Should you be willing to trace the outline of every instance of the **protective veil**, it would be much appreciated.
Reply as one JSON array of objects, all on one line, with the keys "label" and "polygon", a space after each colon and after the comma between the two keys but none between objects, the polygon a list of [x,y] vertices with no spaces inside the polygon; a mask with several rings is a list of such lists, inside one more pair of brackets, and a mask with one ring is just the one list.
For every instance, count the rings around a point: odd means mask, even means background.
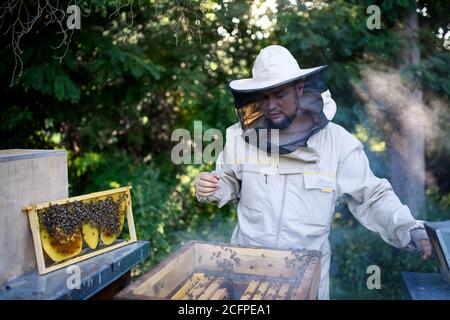
[{"label": "protective veil", "polygon": [[[243,137],[245,141],[258,147],[270,153],[288,154],[294,151],[300,147],[305,146],[308,138],[328,124],[329,121],[324,112],[324,104],[323,93],[327,92],[327,87],[324,81],[323,71],[325,66],[319,68],[313,73],[306,76],[294,79],[290,79],[287,83],[283,83],[261,89],[249,90],[236,90],[230,87],[234,97],[236,110],[243,130]],[[277,88],[295,84],[303,80],[303,91],[301,95],[297,95],[297,99],[298,107],[297,112],[303,112],[309,115],[312,119],[313,125],[308,132],[299,132],[285,136],[283,129],[277,129],[271,126],[270,122],[264,114],[262,106],[263,93]]]}]

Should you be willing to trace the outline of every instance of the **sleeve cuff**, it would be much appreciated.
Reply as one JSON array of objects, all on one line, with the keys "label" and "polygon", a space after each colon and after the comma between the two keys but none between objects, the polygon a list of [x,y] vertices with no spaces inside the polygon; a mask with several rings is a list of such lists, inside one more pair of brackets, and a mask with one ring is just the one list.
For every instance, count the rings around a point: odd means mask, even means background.
[{"label": "sleeve cuff", "polygon": [[[221,180],[219,183],[219,189],[214,192],[214,193],[207,197],[203,197],[196,194],[196,198],[198,202],[203,203],[215,203],[219,204],[221,200],[224,196],[223,187],[222,185],[223,183]],[[197,183],[197,176],[195,179],[195,186]]]},{"label": "sleeve cuff", "polygon": [[417,225],[409,230],[411,238],[411,241],[408,247],[412,249],[418,250],[420,251],[421,250],[420,241],[423,240],[429,240],[429,239],[423,224],[423,221],[417,220]]}]

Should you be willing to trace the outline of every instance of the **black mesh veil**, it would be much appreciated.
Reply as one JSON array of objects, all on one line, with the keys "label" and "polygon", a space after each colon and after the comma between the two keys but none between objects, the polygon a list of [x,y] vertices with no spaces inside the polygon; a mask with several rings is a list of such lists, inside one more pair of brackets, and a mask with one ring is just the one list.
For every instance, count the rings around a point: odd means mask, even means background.
[{"label": "black mesh veil", "polygon": [[[254,144],[258,147],[272,153],[277,152],[281,154],[291,153],[300,147],[305,146],[308,138],[323,127],[329,122],[326,117],[323,111],[324,102],[322,98],[322,93],[326,91],[327,87],[324,80],[324,66],[313,73],[303,77],[296,78],[274,86],[261,89],[240,91],[234,90],[230,88],[234,97],[235,106],[243,131],[244,139],[248,142]],[[278,131],[278,139],[272,139],[273,128],[271,128],[270,123],[266,118],[261,108],[262,94],[263,93],[278,87],[293,85],[300,81],[303,81],[303,93],[298,98],[299,109],[306,113],[311,117],[313,124],[312,128],[307,132],[300,133],[297,135],[287,137],[283,137],[283,130]],[[261,136],[268,137],[261,140]],[[265,132],[261,135],[261,130]]]}]

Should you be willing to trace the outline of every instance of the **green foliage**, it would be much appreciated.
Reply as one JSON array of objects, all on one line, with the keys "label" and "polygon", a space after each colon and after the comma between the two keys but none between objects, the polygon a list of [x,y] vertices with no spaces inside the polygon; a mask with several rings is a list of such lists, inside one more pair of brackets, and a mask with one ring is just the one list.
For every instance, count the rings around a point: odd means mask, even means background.
[{"label": "green foliage", "polygon": [[[332,246],[331,299],[406,299],[407,297],[401,276],[401,272],[438,272],[436,260],[430,260],[426,261],[422,260],[419,253],[396,249],[384,243],[379,236],[358,225],[358,226],[351,228],[331,231],[338,233],[340,230],[342,238],[338,243]],[[380,267],[381,279],[381,289],[376,289],[368,290],[366,283],[367,279],[371,274],[367,274],[367,268],[371,265],[376,265]]]},{"label": "green foliage", "polygon": [[440,95],[450,100],[450,54],[447,52],[439,52],[434,55],[428,58],[424,59],[417,65],[412,67],[412,71],[421,76],[424,86],[428,88],[434,93]]},{"label": "green foliage", "polygon": [[33,89],[45,95],[55,96],[60,101],[68,101],[74,103],[78,102],[80,98],[80,91],[67,75],[60,65],[44,63],[45,64],[30,67],[24,72],[22,80],[25,91]]},{"label": "green foliage", "polygon": [[[206,166],[176,166],[171,163],[170,152],[174,144],[169,137],[175,128],[193,129],[193,121],[202,120],[203,130],[216,127],[224,133],[226,127],[237,121],[232,98],[227,86],[228,80],[250,76],[253,60],[261,48],[270,44],[280,44],[289,48],[298,59],[302,69],[327,63],[326,80],[339,109],[334,120],[359,135],[359,128],[371,128],[367,142],[375,171],[382,172],[386,164],[383,149],[373,147],[381,142],[364,108],[364,103],[354,92],[352,83],[359,83],[361,71],[368,65],[394,65],[401,60],[401,21],[414,2],[407,0],[385,1],[298,1],[298,5],[292,5],[291,1],[278,1],[277,11],[252,12],[252,2],[176,1],[163,0],[140,3],[111,0],[82,0],[80,6],[83,14],[81,30],[77,30],[60,46],[63,35],[57,23],[48,23],[44,15],[38,19],[32,30],[21,38],[23,73],[10,85],[16,59],[11,50],[11,37],[1,29],[0,68],[0,135],[8,138],[0,140],[0,148],[57,148],[68,150],[70,194],[75,195],[132,184],[133,211],[139,238],[150,240],[152,248],[152,257],[137,270],[135,276],[146,271],[187,240],[228,241],[236,220],[235,207],[231,204],[221,208],[197,203],[193,195],[193,178],[199,171],[212,169]],[[399,271],[432,270],[431,263],[422,265],[414,254],[397,251],[381,243],[379,238],[360,228],[346,229],[353,220],[346,214],[332,235],[335,250],[333,256],[335,269],[332,295],[337,298],[348,297],[375,298],[400,297]],[[420,45],[422,61],[408,69],[409,74],[420,76],[426,99],[443,101],[443,107],[447,106],[450,94],[449,70],[450,54],[436,34],[441,26],[444,30],[448,24],[449,1],[418,1],[419,10],[426,6],[428,15],[420,15]],[[448,112],[442,112],[438,122],[441,131],[427,146],[427,169],[439,181],[430,183],[429,197],[448,213],[450,172],[447,163],[450,147],[448,143]],[[379,264],[386,272],[383,280],[386,286],[381,292],[367,292],[365,284],[367,264]],[[366,7],[376,3],[382,7],[382,30],[367,30],[366,25]],[[8,15],[3,22],[4,27],[14,21],[14,15]],[[428,209],[430,217],[443,218],[436,210]],[[270,23],[265,27],[257,21],[265,15]],[[57,3],[64,7],[71,1],[65,0]]]},{"label": "green foliage", "polygon": [[[380,236],[366,229],[356,221],[346,208],[340,208],[340,213],[335,215],[330,239],[332,250],[331,275],[331,299],[409,299],[408,295],[400,272],[439,272],[437,262],[434,258],[426,261],[422,260],[420,252],[415,251],[399,250],[385,243]],[[424,209],[418,219],[422,219],[425,215],[428,221],[442,221],[450,219],[450,195],[442,196],[435,190],[427,190],[427,191],[428,200]],[[366,269],[371,265],[376,265],[380,267],[381,277],[381,289],[368,289],[366,283],[369,276]]]}]

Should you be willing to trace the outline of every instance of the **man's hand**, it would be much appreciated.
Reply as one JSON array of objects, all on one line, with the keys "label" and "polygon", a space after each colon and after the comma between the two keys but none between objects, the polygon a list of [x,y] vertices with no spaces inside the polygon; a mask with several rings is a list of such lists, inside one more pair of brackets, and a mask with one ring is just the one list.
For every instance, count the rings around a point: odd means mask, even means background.
[{"label": "man's hand", "polygon": [[432,247],[430,241],[426,232],[424,228],[415,228],[410,231],[411,236],[411,240],[413,244],[416,249],[422,251],[422,259],[426,260],[432,258]]},{"label": "man's hand", "polygon": [[423,254],[422,258],[424,259],[424,260],[432,258],[432,248],[431,244],[429,240],[421,240],[419,241]]},{"label": "man's hand", "polygon": [[201,197],[207,197],[211,195],[218,189],[219,185],[220,176],[218,174],[205,172],[201,172],[197,177],[195,185],[195,190],[197,195]]}]

